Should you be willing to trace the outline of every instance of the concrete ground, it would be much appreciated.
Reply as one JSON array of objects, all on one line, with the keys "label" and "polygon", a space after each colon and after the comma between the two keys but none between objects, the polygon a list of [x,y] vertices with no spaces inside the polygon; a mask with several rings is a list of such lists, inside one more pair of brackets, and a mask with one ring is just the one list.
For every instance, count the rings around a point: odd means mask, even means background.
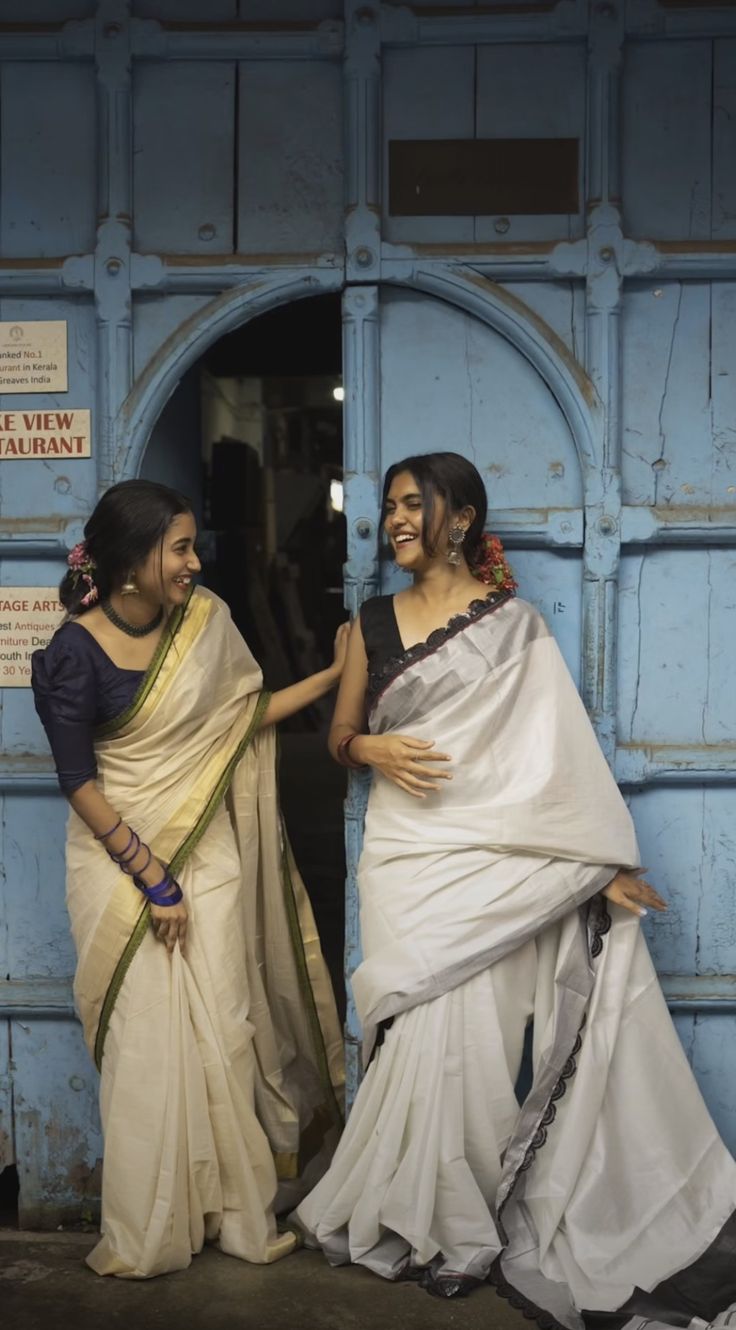
[{"label": "concrete ground", "polygon": [[207,1248],[186,1271],[143,1282],[96,1277],[83,1263],[84,1254],[94,1245],[95,1235],[71,1233],[35,1234],[0,1229],[0,1327],[4,1330],[144,1330],[436,1330],[529,1330],[529,1324],[489,1287],[482,1287],[468,1299],[441,1302],[411,1283],[390,1284],[357,1267],[330,1269],[318,1253],[301,1251],[270,1267],[249,1265]]}]

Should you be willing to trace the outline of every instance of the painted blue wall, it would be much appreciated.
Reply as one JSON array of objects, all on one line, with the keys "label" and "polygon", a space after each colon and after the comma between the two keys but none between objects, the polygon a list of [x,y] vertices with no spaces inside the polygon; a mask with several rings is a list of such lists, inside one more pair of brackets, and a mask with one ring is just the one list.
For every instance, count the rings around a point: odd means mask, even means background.
[{"label": "painted blue wall", "polygon": [[[508,542],[523,594],[540,606],[556,633],[631,805],[650,872],[673,906],[650,930],[651,944],[689,1056],[724,1136],[736,1147],[736,914],[733,909],[736,712],[731,685],[736,527],[736,182],[736,15],[732,10],[640,0],[601,5],[569,0],[553,5],[382,4],[311,0],[33,0],[0,36],[0,319],[69,321],[69,393],[7,399],[8,408],[92,407],[94,448],[92,460],[0,462],[0,578],[4,584],[53,585],[100,489],[144,467],[188,488],[194,456],[170,411],[155,427],[176,384],[213,340],[266,309],[322,291],[343,290],[349,604],[377,587],[375,547],[379,472],[403,453],[446,446],[468,452],[486,476],[496,528]],[[99,1183],[96,1080],[71,1013],[72,952],[63,905],[63,808],[27,690],[4,690],[0,715],[3,893],[0,934],[0,1162],[19,1164],[22,1222],[53,1225],[94,1205]],[[580,139],[580,208],[572,215],[398,218],[387,212],[387,142],[393,138],[552,137]],[[358,947],[353,875],[365,791],[356,780],[349,799],[348,965]],[[354,1075],[357,1028],[350,1012],[347,1044]]]}]

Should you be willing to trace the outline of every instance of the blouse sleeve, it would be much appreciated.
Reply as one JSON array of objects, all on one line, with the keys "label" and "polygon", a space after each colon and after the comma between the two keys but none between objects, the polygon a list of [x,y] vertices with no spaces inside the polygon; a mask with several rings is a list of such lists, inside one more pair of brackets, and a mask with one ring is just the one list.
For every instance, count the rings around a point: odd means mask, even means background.
[{"label": "blouse sleeve", "polygon": [[387,661],[402,654],[403,649],[394,614],[392,596],[385,595],[371,598],[361,605],[359,613],[366,654],[370,673],[378,672]]},{"label": "blouse sleeve", "polygon": [[47,734],[62,791],[68,795],[88,781],[95,779],[97,772],[93,742],[93,730],[97,704],[97,686],[93,663],[90,656],[75,639],[75,635],[59,630],[46,649],[34,652],[32,658],[32,684],[36,709]]}]

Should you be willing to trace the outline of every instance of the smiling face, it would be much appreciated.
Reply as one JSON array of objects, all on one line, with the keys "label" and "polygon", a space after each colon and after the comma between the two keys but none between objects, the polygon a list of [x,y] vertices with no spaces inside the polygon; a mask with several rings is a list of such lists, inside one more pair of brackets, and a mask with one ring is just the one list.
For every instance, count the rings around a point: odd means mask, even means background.
[{"label": "smiling face", "polygon": [[[411,572],[422,571],[428,564],[432,556],[425,550],[422,538],[425,524],[422,495],[418,483],[410,471],[399,472],[393,479],[385,501],[384,516],[384,526],[395,560],[400,567]],[[443,548],[442,530],[446,523],[446,504],[440,496],[435,497],[430,529],[424,534],[429,550]]]},{"label": "smiling face", "polygon": [[155,546],[144,561],[135,570],[136,580],[140,593],[148,599],[171,608],[184,603],[189,593],[192,577],[202,568],[194,549],[197,531],[193,515],[189,511],[173,517],[161,543]]}]

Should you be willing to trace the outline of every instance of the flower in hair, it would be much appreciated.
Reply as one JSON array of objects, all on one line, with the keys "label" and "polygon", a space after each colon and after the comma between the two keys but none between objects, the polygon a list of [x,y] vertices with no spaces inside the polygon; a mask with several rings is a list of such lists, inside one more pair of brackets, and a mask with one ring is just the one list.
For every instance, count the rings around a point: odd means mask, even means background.
[{"label": "flower in hair", "polygon": [[471,569],[473,575],[493,589],[512,592],[518,587],[506,558],[502,543],[498,537],[486,531],[481,537],[478,555]]},{"label": "flower in hair", "polygon": [[67,562],[72,574],[75,590],[81,578],[88,589],[79,603],[87,609],[98,600],[99,594],[94,575],[96,568],[95,560],[89,554],[85,541],[76,544],[68,555]]}]

